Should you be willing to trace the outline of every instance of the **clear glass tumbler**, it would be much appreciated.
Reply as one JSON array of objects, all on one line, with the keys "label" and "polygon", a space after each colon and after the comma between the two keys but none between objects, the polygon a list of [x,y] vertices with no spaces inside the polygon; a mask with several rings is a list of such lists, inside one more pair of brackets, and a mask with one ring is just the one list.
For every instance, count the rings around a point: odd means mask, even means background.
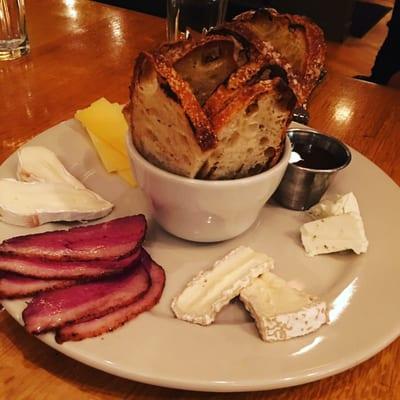
[{"label": "clear glass tumbler", "polygon": [[190,36],[190,32],[193,31],[204,33],[211,28],[223,22],[225,18],[228,0],[167,0],[167,37],[168,41],[173,41],[179,39],[186,39]]},{"label": "clear glass tumbler", "polygon": [[0,0],[0,60],[12,60],[20,57],[29,51],[29,42],[26,29],[25,12],[25,7],[24,0]]}]

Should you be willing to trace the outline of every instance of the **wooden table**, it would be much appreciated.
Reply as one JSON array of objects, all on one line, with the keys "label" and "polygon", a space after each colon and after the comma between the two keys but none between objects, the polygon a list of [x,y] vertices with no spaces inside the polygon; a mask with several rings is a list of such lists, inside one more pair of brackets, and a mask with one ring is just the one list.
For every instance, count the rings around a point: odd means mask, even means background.
[{"label": "wooden table", "polygon": [[[75,111],[102,96],[121,103],[127,101],[132,62],[138,51],[155,45],[164,39],[165,29],[163,21],[157,18],[85,1],[32,0],[27,2],[27,17],[32,49],[30,55],[17,61],[0,64],[0,161],[2,161],[27,140],[47,128],[72,117]],[[209,394],[170,390],[132,382],[109,375],[81,364],[49,348],[27,333],[3,311],[0,315],[0,399],[166,399],[293,399],[391,400],[400,399],[400,340],[396,341],[373,358],[350,370],[333,377],[298,387],[267,392],[232,394]],[[400,94],[396,91],[357,81],[330,73],[314,94],[310,107],[311,117],[310,125],[340,138],[377,164],[399,184],[400,180]]]}]

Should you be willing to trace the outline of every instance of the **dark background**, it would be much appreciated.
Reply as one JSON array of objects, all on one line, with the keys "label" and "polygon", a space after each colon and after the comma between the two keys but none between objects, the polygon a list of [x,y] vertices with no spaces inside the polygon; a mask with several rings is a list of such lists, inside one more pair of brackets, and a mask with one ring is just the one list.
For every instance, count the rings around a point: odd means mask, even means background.
[{"label": "dark background", "polygon": [[[355,32],[354,26],[358,24],[364,25],[361,28],[361,34],[355,36],[360,37],[364,34],[387,13],[390,9],[378,5],[352,0],[239,0],[229,0],[226,19],[229,20],[234,16],[246,10],[264,7],[271,7],[275,8],[280,12],[284,12],[298,14],[307,16],[314,20],[325,32],[326,39],[340,42],[344,40],[351,31]],[[101,2],[162,17],[166,17],[166,0],[97,0]],[[373,6],[373,8],[368,8],[359,15],[359,10],[363,11],[367,6]]]}]

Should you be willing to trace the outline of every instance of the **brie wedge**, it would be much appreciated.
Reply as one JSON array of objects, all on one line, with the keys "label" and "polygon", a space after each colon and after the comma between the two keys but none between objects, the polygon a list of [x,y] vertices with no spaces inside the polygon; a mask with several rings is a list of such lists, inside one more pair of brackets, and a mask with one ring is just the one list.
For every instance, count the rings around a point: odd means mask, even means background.
[{"label": "brie wedge", "polygon": [[311,256],[347,250],[353,250],[356,254],[365,253],[368,247],[368,241],[366,237],[362,220],[360,216],[352,213],[347,213],[342,215],[334,216],[317,220],[304,224],[300,229],[302,242],[307,254]]},{"label": "brie wedge", "polygon": [[189,282],[181,294],[173,299],[171,307],[177,318],[190,322],[202,325],[208,325],[213,322],[217,313],[236,296],[257,277],[273,268],[273,259],[264,254],[258,253],[248,247],[240,246],[226,255],[224,258],[216,262],[210,270],[202,271]]},{"label": "brie wedge", "polygon": [[357,200],[353,193],[351,192],[343,195],[337,195],[335,200],[331,200],[327,199],[320,202],[314,206],[310,208],[307,212],[312,218],[317,219],[325,218],[344,214],[349,213],[353,213],[360,216],[360,212]]},{"label": "brie wedge", "polygon": [[41,182],[64,183],[79,189],[85,189],[84,185],[77,179],[69,173],[54,153],[50,150],[41,146],[27,146],[18,150],[18,157],[17,176],[19,180],[29,182]]},{"label": "brie wedge", "polygon": [[0,179],[0,220],[11,224],[30,227],[36,226],[53,221],[77,221],[97,219],[110,213],[113,207],[113,205],[95,193],[87,189],[77,189],[72,186],[61,183],[33,182],[22,182],[11,179]]},{"label": "brie wedge", "polygon": [[240,292],[240,299],[255,320],[257,328],[262,339],[269,342],[280,341],[308,334],[315,331],[322,325],[328,321],[326,303],[318,300],[304,292],[293,288],[284,280],[271,272],[267,272],[257,278],[248,286]]}]

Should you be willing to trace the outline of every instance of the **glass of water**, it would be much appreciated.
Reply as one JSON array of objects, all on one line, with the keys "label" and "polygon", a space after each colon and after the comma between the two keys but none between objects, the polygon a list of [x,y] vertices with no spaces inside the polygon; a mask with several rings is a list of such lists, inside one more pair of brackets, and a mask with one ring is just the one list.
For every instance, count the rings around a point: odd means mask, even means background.
[{"label": "glass of water", "polygon": [[0,0],[0,60],[12,60],[20,57],[29,51],[29,42],[26,29],[25,14],[25,7],[24,0]]},{"label": "glass of water", "polygon": [[223,22],[225,18],[228,0],[167,0],[167,37],[168,41],[172,41],[180,39],[187,39],[192,31],[203,33],[207,32],[211,28]]}]

